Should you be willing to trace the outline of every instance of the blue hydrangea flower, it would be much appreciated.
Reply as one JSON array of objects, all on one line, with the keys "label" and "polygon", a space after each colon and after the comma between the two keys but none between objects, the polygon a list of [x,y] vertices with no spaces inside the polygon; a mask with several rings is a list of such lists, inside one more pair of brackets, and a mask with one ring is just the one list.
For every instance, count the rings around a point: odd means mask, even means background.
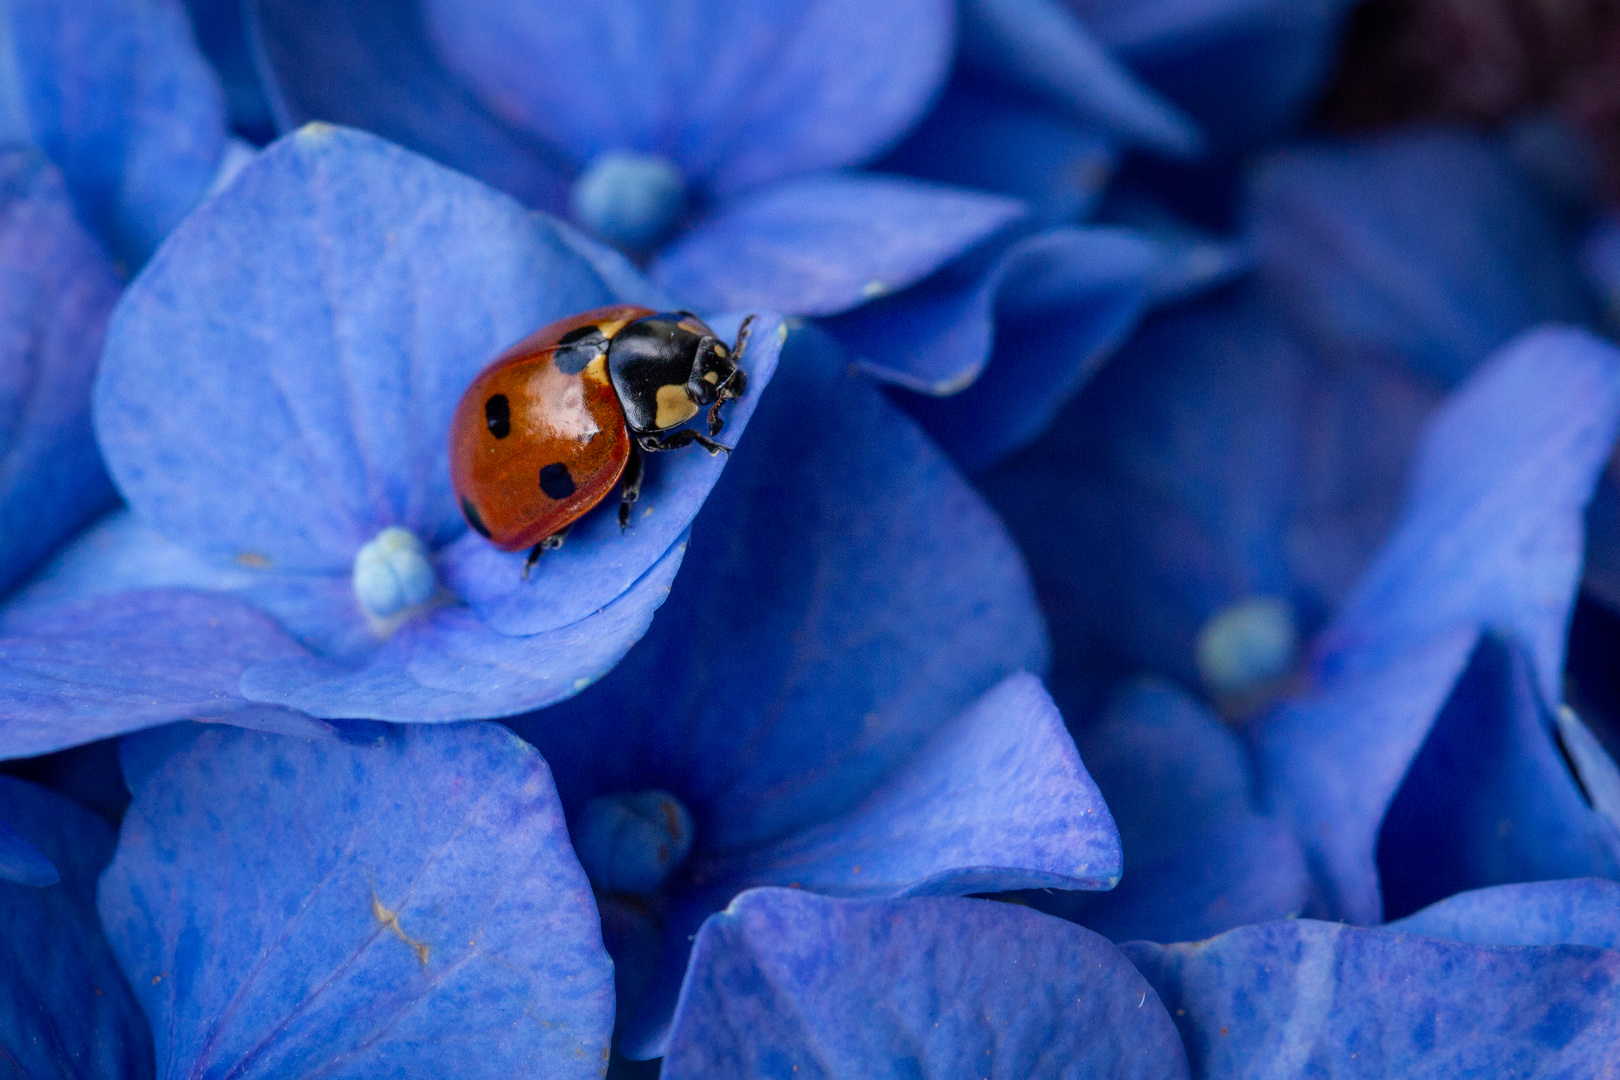
[{"label": "blue hydrangea flower", "polygon": [[606,0],[574,0],[566,5],[337,3],[276,0],[256,5],[262,58],[282,127],[320,118],[374,130],[574,220],[644,262],[653,281],[698,310],[766,309],[824,319],[870,374],[923,395],[951,398],[923,420],[963,464],[976,469],[1026,443],[1129,330],[1150,298],[1163,255],[1125,230],[1070,227],[1029,235],[1040,221],[1023,202],[896,176],[839,171],[874,159],[916,122],[944,79],[956,20],[945,0],[908,0],[876,10],[843,0],[706,0],[672,8]]},{"label": "blue hydrangea flower", "polygon": [[[606,671],[645,629],[682,559],[686,529],[726,461],[706,454],[673,454],[650,467],[637,521],[626,534],[601,514],[580,523],[566,547],[524,579],[522,554],[501,554],[468,530],[450,492],[446,444],[449,416],[468,381],[496,353],[554,319],[613,302],[659,298],[617,257],[500,194],[366,134],[313,126],[272,146],[179,228],[119,302],[96,387],[96,434],[130,512],[113,516],[62,554],[6,612],[7,729],[14,734],[54,726],[57,747],[168,719],[227,714],[449,720],[514,714],[573,694]],[[740,439],[776,363],[779,323],[758,321],[745,357],[751,389],[729,416],[728,435]],[[148,627],[132,611],[162,611],[162,600],[61,604],[154,587],[210,591]],[[139,697],[141,680],[170,687],[130,713],[126,697],[95,704],[99,687],[120,684]],[[207,643],[210,618],[253,628]],[[120,638],[129,651],[94,656],[102,638]],[[734,335],[741,316],[717,317],[716,331]],[[30,734],[11,754],[50,749]],[[38,680],[66,678],[57,694],[40,694]],[[252,619],[231,593],[276,620]],[[197,713],[201,689],[219,700]],[[409,592],[426,579],[426,600]]]},{"label": "blue hydrangea flower", "polygon": [[219,81],[196,48],[183,4],[174,0],[18,0],[0,12],[0,70],[4,70],[7,90],[0,98],[0,142],[35,144],[62,172],[81,219],[127,266],[140,266],[158,243],[208,191],[228,153],[224,109]]},{"label": "blue hydrangea flower", "polygon": [[123,769],[135,794],[113,849],[111,829],[83,809],[23,782],[0,778],[0,807],[62,867],[62,883],[39,890],[6,884],[5,963],[1,969],[0,1046],[31,1075],[55,1075],[66,1060],[92,1076],[227,1074],[248,1077],[298,1075],[600,1076],[613,1017],[612,976],[588,886],[569,847],[563,819],[543,761],[497,724],[379,732],[353,744],[282,738],[221,728],[169,727],[125,744]]},{"label": "blue hydrangea flower", "polygon": [[690,560],[649,634],[610,675],[582,695],[513,724],[540,748],[555,773],[577,848],[600,893],[620,981],[623,1049],[636,1058],[660,1054],[694,931],[742,890],[759,885],[795,886],[830,895],[958,894],[1028,887],[1107,888],[1117,879],[1118,835],[1051,701],[1031,671],[1045,666],[1046,642],[1020,558],[995,517],[919,430],[866,381],[849,373],[846,356],[811,327],[797,333],[752,431],[756,451],[732,463],[694,526]]},{"label": "blue hydrangea flower", "polygon": [[[1216,766],[1222,737],[1202,735],[1208,763],[1188,763],[1181,752],[1210,722],[1183,715],[1175,739],[1157,736],[1154,710],[1112,717],[1081,735],[1082,750],[1098,758],[1114,812],[1162,881],[1171,914],[1149,935],[1147,902],[1121,914],[1100,903],[1098,928],[1168,939],[1207,917],[1211,900],[1275,903],[1274,917],[1304,908],[1361,923],[1404,913],[1460,889],[1507,881],[1620,873],[1620,831],[1596,793],[1613,784],[1614,767],[1574,714],[1559,708],[1564,638],[1579,572],[1582,513],[1620,422],[1620,356],[1578,332],[1547,330],[1525,337],[1501,352],[1430,419],[1413,465],[1408,506],[1375,551],[1364,545],[1385,508],[1357,502],[1369,477],[1317,467],[1312,454],[1279,449],[1335,428],[1301,421],[1273,373],[1302,367],[1303,351],[1241,298],[1165,327],[1155,350],[1191,341],[1198,349],[1181,366],[1215,373],[1249,363],[1270,385],[1260,407],[1224,408],[1207,394],[1182,398],[1180,387],[1212,387],[1209,374],[1189,381],[1172,369],[1157,398],[1140,395],[1106,454],[1043,464],[996,486],[1029,546],[1050,609],[1074,619],[1055,623],[1060,659],[1070,632],[1071,679],[1109,675],[1084,648],[1092,620],[1118,611],[1122,647],[1112,658],[1198,686],[1232,715],[1254,717],[1245,733],[1257,766]],[[1312,873],[1308,891],[1273,846],[1198,842],[1214,830],[1250,830],[1247,804],[1206,785],[1221,777],[1294,831]],[[1036,493],[1065,486],[1082,494],[1097,490],[1117,501],[1080,505],[1115,526],[1111,541],[1066,528],[1067,550],[1055,545],[1066,520],[1033,519]],[[1076,534],[1111,556],[1117,563],[1074,558]],[[1109,781],[1109,746],[1128,755],[1127,782]],[[1207,431],[1247,430],[1250,443],[1222,444],[1201,433]],[[1384,415],[1408,416],[1405,392],[1384,396]],[[1268,340],[1282,364],[1256,365],[1253,345]],[[1117,546],[1120,524],[1153,541],[1152,546]],[[1191,454],[1214,474],[1214,484],[1178,467]],[[1074,613],[1071,601],[1100,595],[1104,613]],[[1171,770],[1178,783],[1143,785],[1156,770]],[[1341,384],[1376,406],[1364,379]],[[1327,446],[1328,462],[1361,442]],[[1332,398],[1318,392],[1306,400],[1314,410]]]},{"label": "blue hydrangea flower", "polygon": [[750,890],[705,923],[696,940],[662,1072],[672,1080],[729,1080],[768,1076],[825,1077],[868,1074],[879,1061],[899,1075],[922,1077],[994,1076],[1035,1080],[1176,1080],[1189,1074],[1177,1030],[1155,993],[1116,947],[1080,927],[1007,904],[963,898],[915,898],[890,901],[835,900],[787,889]]},{"label": "blue hydrangea flower", "polygon": [[1163,946],[1140,942],[1123,946],[1176,1019],[1196,1075],[1226,1078],[1280,1078],[1304,1075],[1432,1077],[1482,1075],[1598,1075],[1611,1064],[1620,1029],[1619,887],[1609,882],[1571,881],[1491,889],[1459,896],[1382,930],[1300,919],[1244,927],[1203,943]]}]

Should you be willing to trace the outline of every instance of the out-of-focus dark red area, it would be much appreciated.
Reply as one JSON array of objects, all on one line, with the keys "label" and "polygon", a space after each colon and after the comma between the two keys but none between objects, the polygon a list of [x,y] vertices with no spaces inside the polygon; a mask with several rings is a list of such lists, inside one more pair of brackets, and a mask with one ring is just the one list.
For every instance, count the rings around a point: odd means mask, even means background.
[{"label": "out-of-focus dark red area", "polygon": [[1330,127],[1354,131],[1425,119],[1440,119],[1496,125],[1527,109],[1550,109],[1587,132],[1602,155],[1611,197],[1620,197],[1620,0],[1370,0],[1353,13],[1338,73],[1323,103],[1322,117]]}]

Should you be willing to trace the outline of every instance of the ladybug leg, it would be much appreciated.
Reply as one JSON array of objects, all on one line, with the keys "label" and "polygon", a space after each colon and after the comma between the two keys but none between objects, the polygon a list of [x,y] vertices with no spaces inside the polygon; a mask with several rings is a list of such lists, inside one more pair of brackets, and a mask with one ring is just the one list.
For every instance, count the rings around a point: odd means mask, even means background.
[{"label": "ladybug leg", "polygon": [[629,457],[622,477],[621,498],[618,515],[621,532],[629,527],[633,508],[639,497],[644,470],[644,460],[641,451],[636,442],[632,441]]},{"label": "ladybug leg", "polygon": [[739,327],[738,335],[731,351],[732,370],[716,390],[716,398],[708,413],[707,420],[710,437],[717,435],[723,430],[724,422],[720,412],[722,406],[728,401],[741,396],[746,391],[747,377],[739,365],[749,340],[755,315],[749,314]]},{"label": "ladybug leg", "polygon": [[657,452],[679,449],[697,443],[709,451],[711,455],[723,452],[730,453],[733,448],[717,442],[691,428],[684,428],[662,436],[656,435],[641,435],[637,440],[644,451]]},{"label": "ladybug leg", "polygon": [[548,536],[535,545],[529,552],[523,568],[522,578],[526,581],[531,570],[545,551],[555,550],[561,547],[571,525],[569,525]]}]

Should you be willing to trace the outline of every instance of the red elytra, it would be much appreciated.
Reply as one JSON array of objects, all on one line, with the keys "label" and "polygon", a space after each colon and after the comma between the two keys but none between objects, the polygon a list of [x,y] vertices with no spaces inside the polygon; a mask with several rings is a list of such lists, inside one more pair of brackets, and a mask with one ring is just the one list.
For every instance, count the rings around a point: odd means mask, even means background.
[{"label": "red elytra", "polygon": [[590,358],[581,369],[567,362],[568,348],[558,349],[563,339],[596,329],[608,340],[630,322],[655,313],[647,308],[624,305],[594,310],[550,324],[496,358],[469,386],[453,414],[449,441],[452,484],[468,523],[501,549],[515,551],[533,547],[563,529],[600,503],[619,481],[632,452],[631,432],[610,378],[605,349]]}]

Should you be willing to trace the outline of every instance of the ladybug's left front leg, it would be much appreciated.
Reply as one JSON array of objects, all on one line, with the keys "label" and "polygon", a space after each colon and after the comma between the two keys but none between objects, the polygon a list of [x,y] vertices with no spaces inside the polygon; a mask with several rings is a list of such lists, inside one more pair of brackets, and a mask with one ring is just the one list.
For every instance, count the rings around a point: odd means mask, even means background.
[{"label": "ladybug's left front leg", "polygon": [[662,436],[656,435],[642,435],[636,439],[643,451],[658,452],[679,449],[695,443],[704,447],[713,455],[722,452],[731,453],[732,447],[721,444],[691,428],[684,428]]},{"label": "ladybug's left front leg", "polygon": [[639,497],[644,470],[644,459],[637,443],[632,440],[629,457],[621,481],[621,499],[618,516],[622,532],[629,527],[633,508]]}]

